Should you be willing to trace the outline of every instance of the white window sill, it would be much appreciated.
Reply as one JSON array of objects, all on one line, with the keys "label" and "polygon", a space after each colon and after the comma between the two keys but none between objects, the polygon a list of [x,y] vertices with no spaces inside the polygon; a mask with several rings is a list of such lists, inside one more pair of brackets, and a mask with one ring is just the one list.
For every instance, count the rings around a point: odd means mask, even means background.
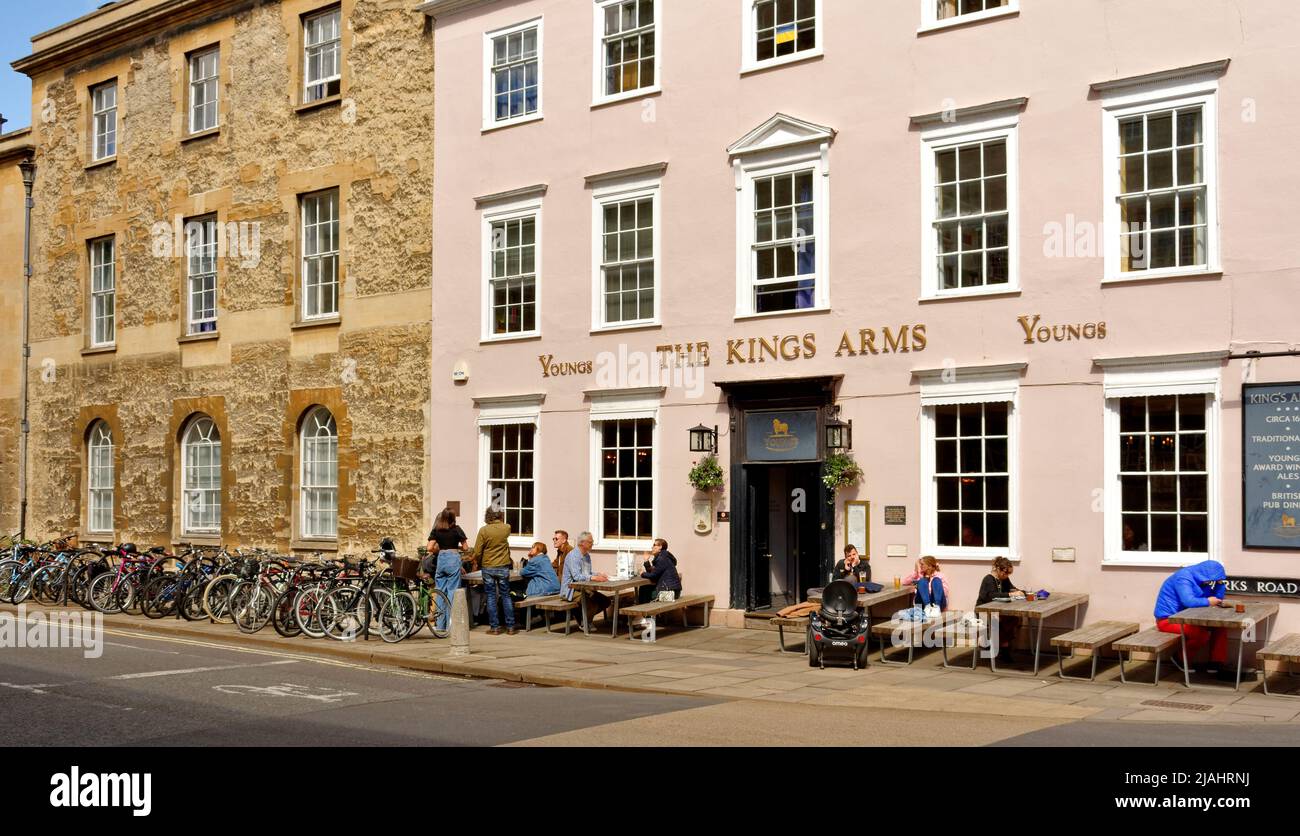
[{"label": "white window sill", "polygon": [[601,97],[594,99],[590,106],[593,109],[628,101],[643,97],[659,94],[663,91],[661,85],[656,84],[649,87],[637,89],[610,96]]},{"label": "white window sill", "polygon": [[1014,564],[1018,564],[1022,561],[1019,555],[1007,549],[959,550],[946,550],[942,548],[924,547],[921,554],[934,556],[941,564],[945,562],[962,563],[990,563],[996,557],[1005,557]]},{"label": "white window sill", "polygon": [[1130,568],[1184,568],[1207,560],[1216,559],[1207,554],[1175,554],[1140,552],[1131,554],[1142,556],[1128,557],[1120,557],[1108,556],[1102,562],[1103,568],[1111,567]]},{"label": "white window sill", "polygon": [[1154,281],[1176,279],[1218,279],[1223,277],[1222,269],[1217,267],[1198,269],[1177,268],[1152,271],[1139,271],[1104,277],[1101,283],[1103,286],[1131,284]]},{"label": "white window sill", "polygon": [[1003,7],[988,11],[969,14],[924,24],[916,30],[918,36],[933,32],[941,31],[1001,18],[1018,16],[1020,12],[1018,5]]},{"label": "white window sill", "polygon": [[538,541],[536,537],[531,535],[523,536],[513,535],[508,538],[508,544],[511,548],[520,549],[530,549],[534,542]]},{"label": "white window sill", "polygon": [[814,49],[763,61],[743,64],[740,72],[742,76],[753,73],[824,57],[824,49],[820,46]]},{"label": "white window sill", "polygon": [[734,317],[735,321],[774,318],[773,317],[793,316],[821,313],[828,313],[831,309],[829,305],[821,305],[808,308],[795,309],[773,312],[756,313],[742,312],[737,312]]},{"label": "white window sill", "polygon": [[662,323],[658,320],[645,320],[631,323],[621,323],[609,325],[599,325],[592,328],[590,332],[593,335],[604,333],[609,333],[658,328],[662,328]]},{"label": "white window sill", "polygon": [[918,298],[918,302],[922,303],[973,298],[1004,297],[1013,297],[1020,296],[1022,291],[1018,286],[1008,285],[1003,286],[956,291],[940,292],[924,295]]},{"label": "white window sill", "polygon": [[530,332],[504,335],[485,335],[481,337],[480,344],[500,343],[519,342],[540,339],[542,335],[539,330]]},{"label": "white window sill", "polygon": [[649,552],[654,542],[652,538],[641,540],[607,540],[594,544],[591,551],[603,553],[614,553],[628,551],[638,555],[644,552]]},{"label": "white window sill", "polygon": [[505,121],[499,122],[484,123],[482,130],[484,134],[511,127],[540,121],[544,118],[542,112]]}]

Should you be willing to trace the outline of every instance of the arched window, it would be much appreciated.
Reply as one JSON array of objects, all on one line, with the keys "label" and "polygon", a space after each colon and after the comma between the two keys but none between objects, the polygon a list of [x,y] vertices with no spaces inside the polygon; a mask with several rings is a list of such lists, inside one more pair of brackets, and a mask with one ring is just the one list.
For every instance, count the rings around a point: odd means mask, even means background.
[{"label": "arched window", "polygon": [[221,442],[220,435],[212,419],[206,416],[199,416],[190,422],[182,437],[182,531],[188,534],[219,534],[221,530]]},{"label": "arched window", "polygon": [[87,529],[92,532],[112,533],[114,529],[114,496],[113,443],[110,427],[101,419],[93,424],[88,435],[87,446]]},{"label": "arched window", "polygon": [[333,538],[337,536],[338,436],[335,420],[329,410],[323,407],[316,407],[307,416],[301,425],[300,480],[303,536],[309,538]]}]

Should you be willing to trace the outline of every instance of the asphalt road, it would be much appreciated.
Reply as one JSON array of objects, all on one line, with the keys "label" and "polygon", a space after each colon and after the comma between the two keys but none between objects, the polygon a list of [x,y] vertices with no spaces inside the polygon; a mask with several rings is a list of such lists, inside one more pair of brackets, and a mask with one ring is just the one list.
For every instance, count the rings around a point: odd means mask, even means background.
[{"label": "asphalt road", "polygon": [[869,746],[949,745],[1078,746],[1101,745],[1300,745],[1300,727],[1079,722],[878,708],[822,706],[531,686],[487,680],[468,680],[189,639],[145,637],[109,631],[101,658],[86,659],[80,649],[10,648],[0,650],[0,728],[4,745],[148,746],[295,745],[447,746],[475,745],[623,746],[830,745]]}]

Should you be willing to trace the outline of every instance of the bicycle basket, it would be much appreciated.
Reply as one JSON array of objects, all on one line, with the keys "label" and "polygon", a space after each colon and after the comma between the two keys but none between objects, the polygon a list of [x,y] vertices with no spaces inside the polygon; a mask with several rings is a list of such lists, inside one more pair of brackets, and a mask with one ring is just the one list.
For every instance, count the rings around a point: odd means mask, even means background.
[{"label": "bicycle basket", "polygon": [[238,575],[242,580],[252,580],[256,579],[260,566],[258,559],[250,558],[245,560],[239,570]]},{"label": "bicycle basket", "polygon": [[413,559],[401,557],[393,557],[391,564],[391,568],[394,575],[399,578],[410,581],[416,581],[419,568],[419,561]]}]

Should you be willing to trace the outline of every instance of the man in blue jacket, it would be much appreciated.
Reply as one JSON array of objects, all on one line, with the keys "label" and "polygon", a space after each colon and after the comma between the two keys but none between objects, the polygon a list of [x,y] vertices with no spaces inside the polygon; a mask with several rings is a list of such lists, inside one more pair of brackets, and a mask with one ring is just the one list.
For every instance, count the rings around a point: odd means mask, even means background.
[{"label": "man in blue jacket", "polygon": [[1224,566],[1217,561],[1208,560],[1179,570],[1164,581],[1159,591],[1154,613],[1159,631],[1185,635],[1189,659],[1194,658],[1205,645],[1210,645],[1210,663],[1198,669],[1203,670],[1216,669],[1220,679],[1235,679],[1235,672],[1227,670],[1227,632],[1223,629],[1169,623],[1168,618],[1185,609],[1218,606],[1222,601],[1226,591],[1226,572]]}]

